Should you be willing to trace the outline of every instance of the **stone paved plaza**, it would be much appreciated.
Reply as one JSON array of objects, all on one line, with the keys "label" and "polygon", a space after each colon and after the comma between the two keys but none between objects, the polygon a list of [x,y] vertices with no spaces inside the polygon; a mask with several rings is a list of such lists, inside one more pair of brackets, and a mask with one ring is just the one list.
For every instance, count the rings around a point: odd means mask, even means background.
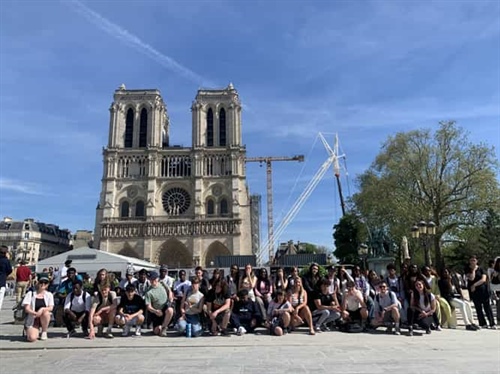
[{"label": "stone paved plaza", "polygon": [[279,338],[266,335],[254,335],[222,337],[205,337],[189,339],[172,334],[166,338],[155,337],[146,333],[141,337],[122,338],[119,330],[115,328],[115,338],[111,340],[100,338],[91,341],[78,336],[67,340],[64,328],[49,329],[49,340],[26,344],[21,337],[22,326],[11,324],[13,301],[8,296],[0,313],[0,373],[22,372],[27,373],[111,373],[122,372],[147,374],[152,373],[317,373],[329,372],[350,373],[383,373],[387,372],[407,374],[413,373],[438,374],[459,373],[500,373],[500,330],[465,331],[462,325],[456,330],[447,330],[409,337],[404,330],[402,336],[387,335],[381,330],[367,334],[348,334],[336,332],[327,332],[312,336],[307,335],[305,329]]}]

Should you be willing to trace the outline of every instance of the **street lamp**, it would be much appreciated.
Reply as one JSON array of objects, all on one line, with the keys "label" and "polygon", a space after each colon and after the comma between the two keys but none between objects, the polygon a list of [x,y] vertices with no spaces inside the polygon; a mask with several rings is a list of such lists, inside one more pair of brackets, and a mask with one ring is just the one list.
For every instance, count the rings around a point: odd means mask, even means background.
[{"label": "street lamp", "polygon": [[361,243],[358,248],[358,254],[362,260],[363,267],[366,271],[367,266],[366,265],[366,259],[368,255],[368,247],[366,244],[362,243]]},{"label": "street lamp", "polygon": [[414,225],[411,229],[412,238],[419,239],[420,241],[420,245],[424,248],[425,260],[426,265],[429,266],[433,263],[432,262],[430,251],[432,243],[432,240],[436,234],[437,225],[432,221],[427,221],[421,220],[418,224]]}]

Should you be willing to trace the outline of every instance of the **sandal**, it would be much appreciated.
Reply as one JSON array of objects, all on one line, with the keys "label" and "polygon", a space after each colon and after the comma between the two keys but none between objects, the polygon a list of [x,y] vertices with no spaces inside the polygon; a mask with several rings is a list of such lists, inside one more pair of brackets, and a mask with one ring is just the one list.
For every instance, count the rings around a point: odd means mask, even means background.
[{"label": "sandal", "polygon": [[309,333],[309,335],[316,335],[316,332],[314,330],[310,330]]}]

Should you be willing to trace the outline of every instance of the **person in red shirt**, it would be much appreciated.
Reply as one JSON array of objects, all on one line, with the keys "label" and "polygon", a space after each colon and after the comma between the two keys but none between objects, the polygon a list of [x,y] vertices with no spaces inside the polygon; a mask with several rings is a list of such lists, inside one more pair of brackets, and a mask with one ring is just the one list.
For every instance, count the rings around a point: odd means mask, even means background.
[{"label": "person in red shirt", "polygon": [[24,296],[31,280],[31,271],[26,265],[26,261],[22,260],[16,272],[16,303],[19,303]]}]

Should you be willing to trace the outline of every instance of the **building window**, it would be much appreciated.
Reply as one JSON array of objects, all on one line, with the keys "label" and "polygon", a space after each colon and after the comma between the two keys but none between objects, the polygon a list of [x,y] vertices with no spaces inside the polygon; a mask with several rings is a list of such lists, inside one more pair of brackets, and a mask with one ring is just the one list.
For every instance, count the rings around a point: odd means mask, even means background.
[{"label": "building window", "polygon": [[224,108],[221,108],[219,114],[219,145],[222,146],[226,146],[226,114]]},{"label": "building window", "polygon": [[28,248],[28,244],[29,243],[25,242],[23,244],[24,249],[27,250]]},{"label": "building window", "polygon": [[147,146],[147,130],[148,124],[147,126],[148,119],[148,115],[147,111],[144,107],[141,111],[140,118],[139,140],[139,147],[143,148]]},{"label": "building window", "polygon": [[24,239],[29,239],[30,234],[28,233],[24,233]]},{"label": "building window", "polygon": [[207,113],[207,146],[213,146],[214,144],[214,137],[213,118],[213,112],[211,108],[210,108]]},{"label": "building window", "polygon": [[144,203],[143,201],[139,201],[136,203],[135,212],[135,216],[138,217],[144,217],[145,215],[145,208]]},{"label": "building window", "polygon": [[212,199],[208,199],[210,200],[207,200],[207,215],[210,216],[215,214],[215,208],[214,201]]},{"label": "building window", "polygon": [[130,205],[129,207],[129,202],[125,201],[123,202],[122,203],[120,209],[120,216],[121,218],[125,218],[129,217],[129,211]]},{"label": "building window", "polygon": [[134,117],[134,113],[133,109],[129,108],[127,112],[126,118],[125,137],[124,146],[125,148],[129,148],[133,147],[133,133]]},{"label": "building window", "polygon": [[228,204],[226,199],[224,197],[220,202],[220,215],[223,216],[227,216],[228,214]]}]

